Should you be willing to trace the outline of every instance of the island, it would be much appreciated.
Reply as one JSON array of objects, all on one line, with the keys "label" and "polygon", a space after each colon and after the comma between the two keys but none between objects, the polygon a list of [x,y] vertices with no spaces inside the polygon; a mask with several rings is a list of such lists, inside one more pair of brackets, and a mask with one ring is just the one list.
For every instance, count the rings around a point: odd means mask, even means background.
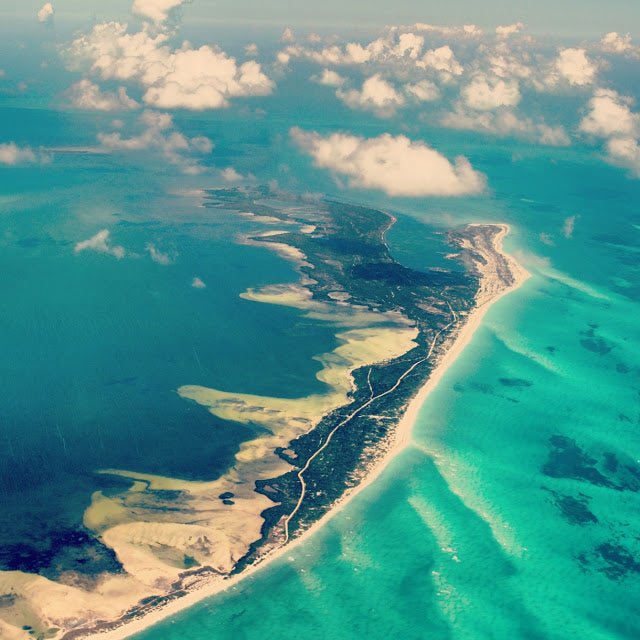
[{"label": "island", "polygon": [[409,442],[418,410],[449,365],[462,350],[492,303],[521,284],[528,275],[501,246],[509,227],[493,223],[467,225],[447,232],[452,268],[414,269],[400,264],[391,253],[386,236],[397,220],[388,212],[310,195],[298,196],[265,188],[213,189],[205,193],[203,203],[213,217],[242,216],[263,229],[240,236],[237,241],[273,251],[296,266],[298,281],[246,290],[241,296],[256,303],[288,306],[336,328],[337,348],[316,358],[322,365],[317,376],[327,391],[303,397],[274,398],[187,384],[177,390],[184,401],[195,402],[223,420],[260,426],[254,439],[242,444],[229,471],[211,482],[196,482],[117,469],[98,470],[127,480],[130,488],[114,494],[95,493],[83,519],[87,530],[116,556],[120,568],[87,583],[65,584],[22,572],[0,572],[0,636],[10,638],[124,638],[193,603],[226,588],[272,560],[326,520],[382,471],[388,461]]}]

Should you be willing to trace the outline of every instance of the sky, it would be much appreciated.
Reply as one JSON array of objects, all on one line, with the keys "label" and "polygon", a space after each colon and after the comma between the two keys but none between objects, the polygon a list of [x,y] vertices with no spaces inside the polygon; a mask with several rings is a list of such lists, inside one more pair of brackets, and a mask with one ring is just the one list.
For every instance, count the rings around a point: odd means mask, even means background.
[{"label": "sky", "polygon": [[[338,26],[383,26],[387,24],[409,24],[417,21],[446,24],[473,22],[482,27],[488,27],[499,23],[524,21],[532,33],[582,37],[592,36],[609,31],[619,31],[637,36],[640,32],[640,5],[637,0],[539,0],[535,2],[529,0],[452,0],[448,2],[416,0],[397,0],[393,2],[365,0],[324,0],[320,2],[292,0],[194,0],[185,12],[185,22],[206,20],[214,22],[246,24],[252,22],[268,25],[286,25],[316,28]],[[59,19],[71,18],[74,14],[85,17],[92,16],[101,19],[121,19],[129,14],[130,1],[126,0],[57,0],[54,5]],[[41,0],[0,0],[0,15],[33,16],[42,4]]]}]

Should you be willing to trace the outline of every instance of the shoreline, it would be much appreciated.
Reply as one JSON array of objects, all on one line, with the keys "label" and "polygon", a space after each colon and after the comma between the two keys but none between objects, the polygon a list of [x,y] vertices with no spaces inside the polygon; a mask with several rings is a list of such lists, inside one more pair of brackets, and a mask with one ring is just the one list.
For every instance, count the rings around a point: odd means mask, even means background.
[{"label": "shoreline", "polygon": [[506,260],[513,278],[513,283],[488,299],[481,301],[465,318],[461,320],[452,340],[433,370],[427,381],[410,401],[394,432],[393,441],[385,454],[367,469],[361,482],[343,495],[323,516],[301,534],[285,544],[266,553],[263,557],[240,573],[229,578],[213,579],[194,589],[179,599],[171,600],[144,616],[111,629],[88,631],[82,638],[99,638],[103,640],[123,640],[143,632],[156,625],[207,599],[234,587],[260,570],[267,567],[316,533],[332,518],[343,510],[354,498],[377,480],[396,456],[411,445],[413,429],[425,401],[469,343],[489,309],[500,299],[519,288],[531,275],[509,254],[504,251],[503,242],[510,230],[507,224],[487,223],[501,228],[493,239],[493,249]]},{"label": "shoreline", "polygon": [[254,564],[250,565],[240,573],[228,578],[212,579],[195,588],[182,597],[168,601],[142,617],[126,622],[117,627],[101,631],[97,629],[77,637],[107,640],[123,640],[145,631],[159,623],[174,616],[206,599],[228,590],[285,555],[318,531],[358,495],[377,480],[396,456],[411,445],[413,429],[425,401],[469,343],[489,309],[498,301],[521,286],[532,275],[509,254],[504,251],[503,242],[510,230],[509,224],[484,223],[467,226],[495,226],[501,229],[492,239],[493,248],[507,263],[514,282],[491,296],[479,302],[465,318],[459,320],[453,338],[438,361],[427,381],[412,398],[394,431],[389,448],[382,457],[365,470],[362,481],[343,495],[323,516],[302,533],[285,544],[268,552]]}]

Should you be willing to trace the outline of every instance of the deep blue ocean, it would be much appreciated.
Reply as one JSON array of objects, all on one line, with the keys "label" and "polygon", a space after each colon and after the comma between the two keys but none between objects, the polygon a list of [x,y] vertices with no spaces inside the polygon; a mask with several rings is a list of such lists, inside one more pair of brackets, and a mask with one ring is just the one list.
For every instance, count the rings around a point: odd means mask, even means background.
[{"label": "deep blue ocean", "polygon": [[[336,638],[607,640],[640,638],[640,181],[606,163],[593,147],[548,148],[444,129],[406,115],[409,125],[379,119],[325,100],[325,89],[299,80],[311,70],[302,68],[279,81],[279,93],[215,113],[175,113],[176,126],[187,135],[208,135],[216,144],[208,163],[217,168],[231,167],[294,192],[315,192],[392,211],[399,217],[388,239],[396,259],[416,269],[447,265],[445,230],[467,222],[507,222],[513,228],[505,246],[533,275],[522,288],[499,301],[422,409],[410,447],[396,458],[382,476],[319,531],[284,557],[231,589],[138,636],[140,640],[174,640]],[[58,88],[71,82],[56,62],[42,75],[38,60],[54,45],[44,42],[17,60],[5,40],[7,60],[37,87],[27,98],[5,91],[0,97],[0,141],[13,140],[50,151],[51,163],[0,169],[0,445],[0,544],[45,544],[54,531],[79,527],[92,492],[120,486],[95,470],[110,467],[189,479],[213,479],[226,471],[241,443],[255,436],[251,427],[225,422],[177,396],[178,386],[192,384],[265,395],[295,397],[321,391],[316,356],[337,346],[333,328],[289,308],[253,303],[238,296],[248,288],[296,280],[292,266],[268,250],[236,243],[255,223],[202,207],[200,190],[221,185],[209,175],[184,176],[158,159],[64,151],[71,147],[90,147],[111,118],[73,112],[57,106]],[[339,128],[370,137],[389,130],[425,140],[450,157],[462,153],[488,177],[489,192],[481,196],[451,199],[392,199],[370,191],[341,188],[288,141],[288,130],[293,125],[325,132]],[[124,259],[92,252],[74,253],[75,244],[109,228],[112,242],[127,249]],[[167,265],[153,262],[146,247],[151,243],[169,257]],[[622,90],[629,90],[629,68],[615,69]],[[197,276],[207,288],[190,286]]]}]

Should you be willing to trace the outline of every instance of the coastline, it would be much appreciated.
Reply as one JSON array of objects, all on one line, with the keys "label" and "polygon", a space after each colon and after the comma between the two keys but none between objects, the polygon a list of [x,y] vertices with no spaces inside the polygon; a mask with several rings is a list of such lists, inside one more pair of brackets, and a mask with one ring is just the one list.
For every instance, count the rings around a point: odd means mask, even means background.
[{"label": "coastline", "polygon": [[[101,631],[96,629],[74,637],[99,638],[105,640],[124,640],[142,632],[206,599],[232,588],[259,570],[264,568],[309,538],[345,507],[352,499],[378,479],[393,459],[411,444],[414,425],[427,398],[437,386],[449,368],[468,345],[489,309],[500,299],[519,288],[531,275],[509,254],[504,251],[502,242],[511,229],[507,224],[490,223],[501,230],[492,239],[493,249],[507,263],[513,282],[508,286],[491,293],[494,282],[483,282],[484,286],[476,298],[477,304],[465,318],[456,320],[458,325],[443,353],[425,384],[418,391],[408,404],[394,431],[393,439],[386,453],[366,470],[360,483],[346,492],[325,514],[299,535],[283,545],[273,549],[240,573],[227,578],[209,579],[182,597],[165,602],[142,617],[126,622],[117,627]],[[481,274],[481,280],[487,276]]]}]

